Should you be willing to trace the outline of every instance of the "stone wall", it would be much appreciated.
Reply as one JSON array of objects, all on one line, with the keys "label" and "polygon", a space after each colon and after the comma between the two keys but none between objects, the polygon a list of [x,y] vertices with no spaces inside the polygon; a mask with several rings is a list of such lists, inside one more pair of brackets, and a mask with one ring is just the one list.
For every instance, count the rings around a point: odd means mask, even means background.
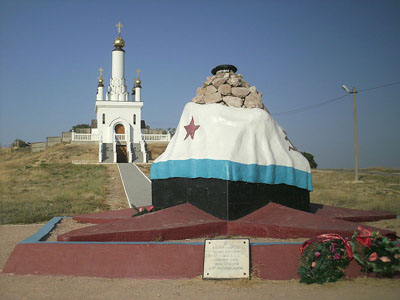
[{"label": "stone wall", "polygon": [[56,136],[58,137],[46,137],[46,141],[47,147],[54,146],[52,145],[60,144],[62,139],[60,136]]},{"label": "stone wall", "polygon": [[62,132],[62,140],[63,144],[65,142],[71,142],[72,138],[72,133],[70,132]]},{"label": "stone wall", "polygon": [[76,128],[75,131],[77,133],[86,134],[90,134],[91,132],[91,128]]},{"label": "stone wall", "polygon": [[44,142],[34,142],[36,143],[31,143],[30,148],[31,148],[31,152],[37,152],[44,151],[46,148],[46,143]]}]

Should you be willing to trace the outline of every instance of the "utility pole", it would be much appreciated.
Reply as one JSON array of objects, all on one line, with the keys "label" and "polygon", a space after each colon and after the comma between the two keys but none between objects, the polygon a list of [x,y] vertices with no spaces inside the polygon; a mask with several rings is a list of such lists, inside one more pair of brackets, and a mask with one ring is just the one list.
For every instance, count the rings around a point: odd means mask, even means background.
[{"label": "utility pole", "polygon": [[345,89],[347,93],[353,94],[353,117],[354,137],[354,145],[355,165],[355,179],[356,183],[359,179],[358,174],[358,140],[357,121],[357,114],[356,101],[356,97],[357,89],[353,87],[352,91],[349,90],[346,85],[342,85],[343,89]]}]

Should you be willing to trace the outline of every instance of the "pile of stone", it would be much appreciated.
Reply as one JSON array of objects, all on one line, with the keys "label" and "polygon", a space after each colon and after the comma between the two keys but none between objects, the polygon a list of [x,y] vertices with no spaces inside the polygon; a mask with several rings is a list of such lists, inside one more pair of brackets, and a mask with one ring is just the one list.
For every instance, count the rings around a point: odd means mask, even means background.
[{"label": "pile of stone", "polygon": [[262,94],[258,92],[255,86],[250,86],[243,78],[242,74],[237,74],[232,71],[220,71],[211,77],[207,76],[207,78],[203,85],[197,89],[197,95],[191,100],[194,102],[200,104],[208,104],[217,103],[231,107],[242,108],[260,108],[265,110],[268,112],[262,101]]}]

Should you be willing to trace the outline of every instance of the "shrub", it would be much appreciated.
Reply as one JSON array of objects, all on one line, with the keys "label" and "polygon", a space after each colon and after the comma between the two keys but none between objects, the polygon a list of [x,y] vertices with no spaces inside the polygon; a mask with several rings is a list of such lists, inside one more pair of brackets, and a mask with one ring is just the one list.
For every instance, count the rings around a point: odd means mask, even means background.
[{"label": "shrub", "polygon": [[311,168],[317,168],[318,164],[315,162],[314,157],[312,154],[305,152],[301,152],[303,156],[307,159],[309,163]]}]

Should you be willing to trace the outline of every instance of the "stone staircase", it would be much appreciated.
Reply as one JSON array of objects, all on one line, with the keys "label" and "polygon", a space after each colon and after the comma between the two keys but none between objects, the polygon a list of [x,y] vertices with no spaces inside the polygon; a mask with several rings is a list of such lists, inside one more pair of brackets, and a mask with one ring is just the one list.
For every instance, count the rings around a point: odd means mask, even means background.
[{"label": "stone staircase", "polygon": [[[102,148],[103,154],[103,163],[113,163],[113,144],[111,143],[103,143],[103,150]],[[133,162],[143,163],[143,157],[144,153],[142,151],[141,153],[141,148],[139,143],[134,143],[132,144]]]}]

